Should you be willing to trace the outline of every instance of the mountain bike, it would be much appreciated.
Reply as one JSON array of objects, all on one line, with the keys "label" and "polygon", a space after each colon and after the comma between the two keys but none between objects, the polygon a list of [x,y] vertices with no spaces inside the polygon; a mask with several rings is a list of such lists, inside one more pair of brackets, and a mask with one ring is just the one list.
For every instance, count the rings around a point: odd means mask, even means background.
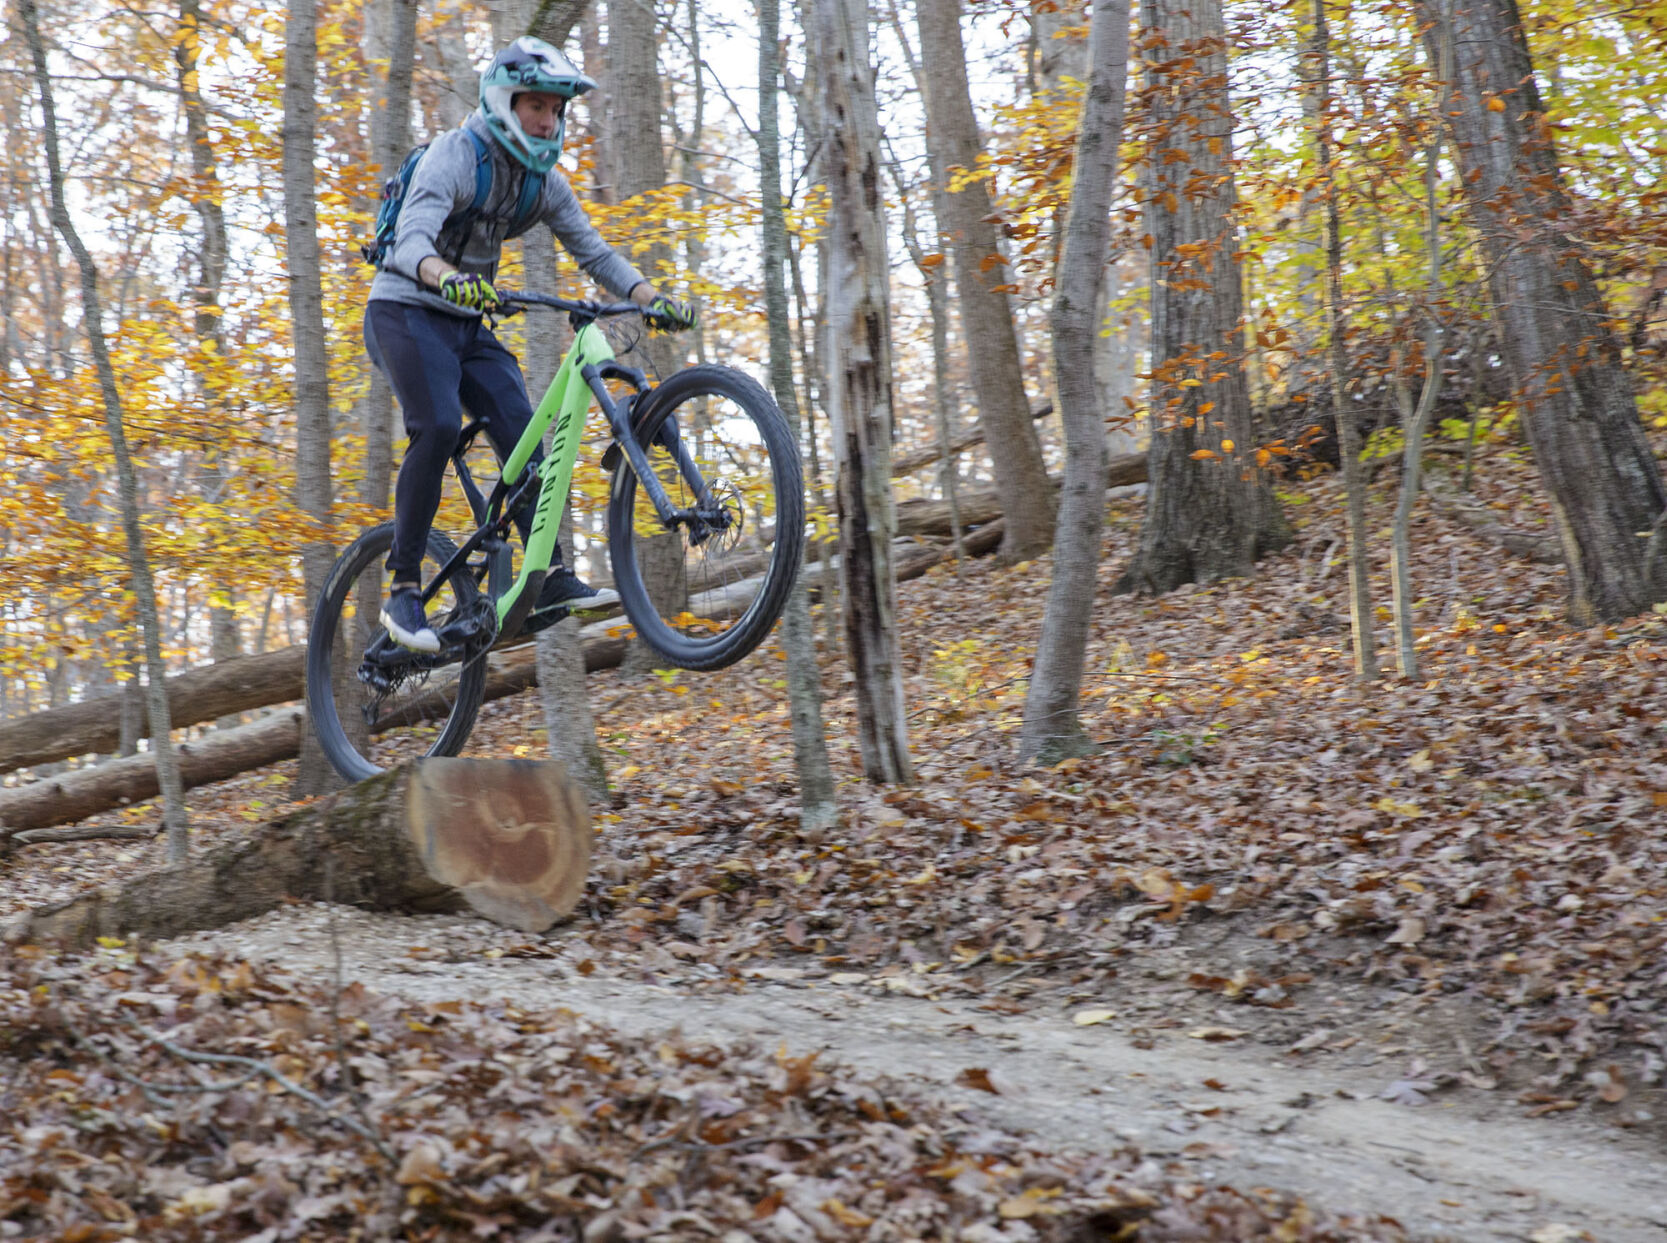
[{"label": "mountain bike", "polygon": [[[441,650],[424,654],[395,645],[377,619],[389,582],[384,565],[395,531],[390,521],[363,532],[334,563],[314,610],[307,651],[307,700],[314,730],[332,764],[347,781],[363,780],[412,757],[457,754],[467,741],[488,688],[488,655],[565,617],[532,611],[552,559],[587,416],[594,400],[605,416],[612,441],[601,461],[611,477],[605,524],[608,559],[625,617],[638,637],[670,666],[706,671],[730,666],[756,648],[776,622],[802,561],[805,515],[801,465],[791,428],[767,391],[747,374],[716,365],[690,366],[651,386],[644,372],[619,362],[604,327],[642,312],[633,302],[603,303],[502,290],[503,315],[545,309],[567,313],[574,342],[489,493],[476,484],[466,456],[485,424],[473,418],[463,428],[451,463],[477,525],[459,544],[435,527],[427,539],[422,597]],[[535,506],[520,568],[515,571],[510,538],[517,512]],[[551,450],[534,470],[528,466],[552,423]]]}]

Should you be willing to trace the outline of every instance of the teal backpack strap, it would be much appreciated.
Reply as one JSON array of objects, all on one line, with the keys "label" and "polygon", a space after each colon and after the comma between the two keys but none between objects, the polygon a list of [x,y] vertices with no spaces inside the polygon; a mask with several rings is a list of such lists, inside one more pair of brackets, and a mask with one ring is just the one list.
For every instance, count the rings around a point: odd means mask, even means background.
[{"label": "teal backpack strap", "polygon": [[545,175],[528,169],[523,179],[511,232],[518,232],[529,225],[541,201]]},{"label": "teal backpack strap", "polygon": [[492,173],[489,149],[485,140],[472,130],[464,126],[464,132],[468,135],[475,147],[477,153],[475,194],[467,213],[468,223],[472,225],[474,219],[484,208],[491,189]]}]

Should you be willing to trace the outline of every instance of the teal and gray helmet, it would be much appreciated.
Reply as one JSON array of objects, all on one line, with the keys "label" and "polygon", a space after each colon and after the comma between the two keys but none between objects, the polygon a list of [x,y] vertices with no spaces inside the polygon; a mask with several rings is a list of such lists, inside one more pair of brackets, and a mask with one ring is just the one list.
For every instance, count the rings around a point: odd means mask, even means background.
[{"label": "teal and gray helmet", "polygon": [[513,111],[513,98],[524,91],[551,94],[570,99],[594,88],[597,84],[583,73],[559,50],[539,38],[523,35],[497,54],[480,79],[480,111],[491,133],[515,159],[530,169],[544,174],[557,163],[565,132],[564,114],[552,139],[540,139],[527,135]]}]

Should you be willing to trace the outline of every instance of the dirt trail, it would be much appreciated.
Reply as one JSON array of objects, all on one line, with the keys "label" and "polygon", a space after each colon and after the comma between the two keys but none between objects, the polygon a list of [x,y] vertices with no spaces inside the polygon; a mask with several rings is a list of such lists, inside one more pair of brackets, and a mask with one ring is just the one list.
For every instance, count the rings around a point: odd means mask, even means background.
[{"label": "dirt trail", "polygon": [[[1667,1160],[1645,1140],[1577,1119],[1478,1118],[1460,1100],[1410,1107],[1376,1099],[1384,1077],[1298,1066],[1266,1047],[1207,1043],[1173,1031],[1147,1049],[1107,1026],[1078,1027],[1062,1013],[1002,1016],[971,1006],[888,996],[860,987],[762,978],[742,993],[701,993],[575,970],[573,958],[482,957],[478,948],[449,962],[421,958],[478,938],[486,926],[456,917],[408,918],[340,909],[333,913],[347,980],[416,1001],[509,1001],[520,1007],[564,1007],[638,1036],[674,1028],[716,1042],[755,1041],[800,1053],[816,1049],[865,1075],[893,1076],[966,1112],[1072,1150],[1130,1141],[1192,1180],[1292,1189],[1333,1210],[1383,1213],[1437,1239],[1657,1243],[1667,1235]],[[176,941],[177,949],[216,949],[281,963],[294,972],[328,976],[334,969],[329,910],[294,907],[233,928]],[[972,1066],[986,1069],[999,1095],[956,1082]]]}]

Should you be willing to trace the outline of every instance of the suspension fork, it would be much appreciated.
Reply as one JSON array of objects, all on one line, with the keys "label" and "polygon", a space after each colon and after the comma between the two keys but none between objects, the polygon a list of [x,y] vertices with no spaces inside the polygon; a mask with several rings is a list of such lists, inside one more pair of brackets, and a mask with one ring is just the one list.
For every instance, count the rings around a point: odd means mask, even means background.
[{"label": "suspension fork", "polygon": [[680,473],[696,494],[697,507],[689,509],[674,506],[652,468],[631,424],[630,402],[623,406],[614,400],[605,383],[608,378],[625,379],[637,388],[636,401],[646,395],[645,378],[641,372],[611,364],[585,366],[580,372],[603,409],[616,443],[622,449],[630,466],[649,498],[662,525],[669,530],[679,524],[699,517],[699,509],[714,506],[710,489],[682,438],[674,418],[661,426],[670,428],[669,444],[664,445],[672,454]]}]

